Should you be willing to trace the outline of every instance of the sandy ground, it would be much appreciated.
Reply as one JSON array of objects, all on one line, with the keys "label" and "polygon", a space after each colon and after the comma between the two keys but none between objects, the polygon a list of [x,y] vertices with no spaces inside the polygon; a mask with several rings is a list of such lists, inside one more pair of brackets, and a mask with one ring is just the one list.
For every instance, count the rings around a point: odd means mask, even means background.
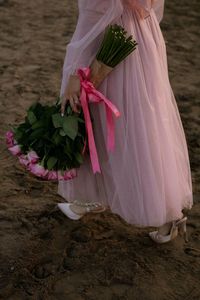
[{"label": "sandy ground", "polygon": [[53,102],[59,92],[62,66],[65,53],[65,47],[73,32],[77,15],[76,1],[63,0],[55,1],[0,0],[0,54],[1,58],[0,73],[0,96],[1,102],[0,113],[1,133],[2,141],[0,145],[1,160],[0,175],[0,299],[15,300],[34,299],[87,300],[137,300],[170,300],[181,299],[195,300],[200,299],[200,177],[200,139],[199,134],[200,116],[200,83],[197,74],[200,59],[199,26],[200,14],[198,0],[188,1],[167,1],[165,14],[162,27],[167,44],[170,78],[180,111],[187,139],[191,163],[195,205],[188,214],[188,226],[189,242],[185,243],[180,236],[171,243],[163,245],[154,244],[148,236],[149,229],[138,229],[127,224],[116,215],[107,212],[95,215],[88,214],[78,221],[73,221],[65,217],[55,206],[62,199],[56,194],[57,184],[42,182],[26,173],[8,152],[3,141],[3,136],[9,125],[22,121],[26,110],[33,101],[39,99],[45,102]]}]

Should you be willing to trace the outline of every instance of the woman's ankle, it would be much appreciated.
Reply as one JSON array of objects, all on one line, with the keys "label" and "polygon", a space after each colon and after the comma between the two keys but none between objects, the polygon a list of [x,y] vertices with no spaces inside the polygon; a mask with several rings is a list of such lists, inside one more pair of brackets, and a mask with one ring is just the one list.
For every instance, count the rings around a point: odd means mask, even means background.
[{"label": "woman's ankle", "polygon": [[[164,235],[166,235],[170,233],[171,225],[172,227],[172,222],[168,222],[162,225],[163,226],[158,227],[158,232]],[[184,216],[183,212],[180,218],[177,218],[177,220],[179,220],[183,218]]]}]

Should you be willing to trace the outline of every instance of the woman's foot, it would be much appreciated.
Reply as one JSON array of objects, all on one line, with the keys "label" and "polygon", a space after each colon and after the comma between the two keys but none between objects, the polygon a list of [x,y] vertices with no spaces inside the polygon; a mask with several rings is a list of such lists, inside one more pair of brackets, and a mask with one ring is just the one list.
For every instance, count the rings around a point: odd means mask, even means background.
[{"label": "woman's foot", "polygon": [[164,235],[168,235],[170,231],[172,224],[172,222],[167,222],[169,223],[166,223],[158,228],[158,233]]},{"label": "woman's foot", "polygon": [[68,217],[71,219],[76,220],[80,219],[84,214],[85,213],[80,214],[80,213],[78,214],[74,212],[71,208],[72,205],[69,203],[58,203],[57,205],[60,210]]},{"label": "woman's foot", "polygon": [[98,203],[88,203],[90,204],[79,203],[76,201],[73,202],[75,203],[71,203],[69,207],[70,207],[70,208],[74,213],[82,215],[83,214],[87,212],[101,212],[105,210],[105,208],[102,204]]},{"label": "woman's foot", "polygon": [[74,213],[82,215],[82,214],[86,213],[86,207],[85,206],[81,206],[74,203],[70,203],[69,207]]},{"label": "woman's foot", "polygon": [[182,214],[182,218],[180,218],[171,222],[169,222],[159,227],[157,231],[149,232],[149,236],[150,236],[152,240],[158,243],[165,243],[170,241],[177,237],[177,236],[179,232],[183,234],[180,235],[182,235],[187,243],[188,240],[186,232],[186,225],[187,217]]},{"label": "woman's foot", "polygon": [[[163,235],[168,235],[170,232],[172,224],[172,222],[167,222],[169,223],[166,223],[158,228],[158,233],[162,234]],[[184,216],[182,213],[182,217],[180,219]]]},{"label": "woman's foot", "polygon": [[93,203],[85,204],[81,203],[77,204],[76,202],[78,201],[74,201],[74,203],[58,203],[58,206],[59,208],[65,215],[74,220],[78,220],[79,219],[86,213],[91,212],[96,213],[103,212],[106,208],[102,204],[98,203]]}]

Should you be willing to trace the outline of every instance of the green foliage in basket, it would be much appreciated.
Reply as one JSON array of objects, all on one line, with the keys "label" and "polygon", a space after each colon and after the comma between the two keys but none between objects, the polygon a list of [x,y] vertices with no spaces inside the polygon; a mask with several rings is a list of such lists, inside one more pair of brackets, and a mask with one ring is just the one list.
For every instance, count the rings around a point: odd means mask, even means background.
[{"label": "green foliage in basket", "polygon": [[34,150],[41,159],[43,167],[50,170],[66,170],[79,167],[83,162],[84,157],[82,153],[86,136],[85,122],[82,110],[78,113],[73,112],[68,101],[64,117],[62,117],[60,112],[61,108],[58,100],[56,105],[49,106],[38,103],[33,104],[28,110],[25,119],[25,121],[18,126],[13,128],[15,139],[20,146],[23,153],[26,153],[30,150]]}]

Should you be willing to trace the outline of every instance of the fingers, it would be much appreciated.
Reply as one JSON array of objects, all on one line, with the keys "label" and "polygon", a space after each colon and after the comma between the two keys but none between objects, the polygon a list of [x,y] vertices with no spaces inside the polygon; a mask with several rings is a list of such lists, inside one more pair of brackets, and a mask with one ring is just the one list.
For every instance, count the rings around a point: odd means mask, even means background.
[{"label": "fingers", "polygon": [[79,104],[79,98],[76,94],[72,97],[74,98],[74,102],[77,104]]},{"label": "fingers", "polygon": [[75,102],[74,98],[74,94],[73,96],[69,96],[69,99],[71,107],[74,112],[78,112]]},{"label": "fingers", "polygon": [[77,75],[70,75],[69,80],[64,93],[64,98],[61,104],[61,115],[64,115],[67,101],[71,102],[70,103],[70,105],[73,111],[78,113],[80,112],[78,109],[80,105],[80,101],[79,100],[81,91],[80,80],[79,76]]},{"label": "fingers", "polygon": [[78,96],[76,95],[74,95],[74,99],[75,105],[77,112],[81,113],[80,112],[81,104]]},{"label": "fingers", "polygon": [[72,109],[73,111],[74,109],[74,105],[73,96],[69,96],[69,99],[70,105]]},{"label": "fingers", "polygon": [[66,97],[64,98],[63,99],[61,105],[61,116],[65,116],[64,115],[66,104],[68,100]]},{"label": "fingers", "polygon": [[61,104],[61,116],[64,116],[65,110],[66,105],[69,100],[70,104],[70,105],[73,111],[77,113],[80,113],[80,109],[81,105],[79,98],[80,97],[76,94],[69,96],[64,97]]},{"label": "fingers", "polygon": [[81,103],[80,105],[79,97],[75,94],[69,97],[70,104],[72,108],[73,111],[77,113],[80,113],[80,109]]}]

